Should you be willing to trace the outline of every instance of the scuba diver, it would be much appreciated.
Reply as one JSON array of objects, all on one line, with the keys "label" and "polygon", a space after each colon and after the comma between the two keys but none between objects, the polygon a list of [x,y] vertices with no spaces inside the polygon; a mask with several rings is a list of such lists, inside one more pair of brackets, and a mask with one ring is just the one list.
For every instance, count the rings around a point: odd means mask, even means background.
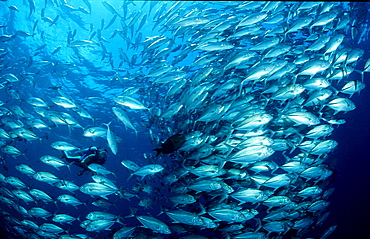
[{"label": "scuba diver", "polygon": [[69,155],[67,151],[63,151],[63,155],[62,158],[64,158],[69,162],[74,164],[79,167],[83,168],[83,170],[77,175],[81,176],[84,172],[88,171],[92,171],[88,168],[89,165],[93,163],[102,165],[105,163],[107,156],[107,150],[100,147],[92,146],[91,147],[81,150],[75,153],[74,156]]}]

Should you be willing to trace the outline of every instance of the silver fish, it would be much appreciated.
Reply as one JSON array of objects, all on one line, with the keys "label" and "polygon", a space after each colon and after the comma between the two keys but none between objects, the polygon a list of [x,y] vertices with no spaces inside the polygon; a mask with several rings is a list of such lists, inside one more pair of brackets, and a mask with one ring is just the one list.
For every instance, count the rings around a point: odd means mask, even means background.
[{"label": "silver fish", "polygon": [[111,187],[107,186],[103,184],[97,183],[85,183],[85,184],[81,186],[79,190],[84,193],[93,196],[99,196],[105,199],[107,199],[106,195],[107,196],[116,193],[119,191]]},{"label": "silver fish", "polygon": [[109,126],[111,123],[110,121],[107,125],[106,123],[107,129],[106,137],[107,139],[108,145],[110,148],[113,154],[116,155],[118,151],[117,142],[116,143],[116,138],[115,134],[111,131]]}]

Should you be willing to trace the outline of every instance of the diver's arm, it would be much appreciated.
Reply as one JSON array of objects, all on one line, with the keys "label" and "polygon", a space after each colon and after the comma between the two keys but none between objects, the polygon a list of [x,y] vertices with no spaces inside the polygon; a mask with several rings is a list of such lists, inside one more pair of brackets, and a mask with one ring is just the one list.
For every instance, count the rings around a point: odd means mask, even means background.
[{"label": "diver's arm", "polygon": [[79,151],[82,155],[88,153],[90,150],[90,148],[86,148],[84,149],[80,149]]},{"label": "diver's arm", "polygon": [[80,156],[73,156],[69,155],[67,151],[64,151],[64,153],[66,157],[66,158],[76,160],[78,160],[82,157]]}]

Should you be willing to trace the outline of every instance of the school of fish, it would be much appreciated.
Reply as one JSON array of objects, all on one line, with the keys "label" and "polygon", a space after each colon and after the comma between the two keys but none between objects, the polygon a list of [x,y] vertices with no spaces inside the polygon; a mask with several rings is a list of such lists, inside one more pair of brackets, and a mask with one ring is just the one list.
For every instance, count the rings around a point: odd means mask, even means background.
[{"label": "school of fish", "polygon": [[[336,230],[336,224],[323,230],[322,225],[330,213],[327,209],[333,189],[331,185],[334,171],[331,154],[339,144],[330,137],[335,128],[345,123],[345,115],[356,108],[351,98],[365,88],[365,72],[369,71],[370,61],[363,60],[364,50],[355,46],[368,36],[366,12],[362,3],[253,1],[88,1],[44,0],[11,1],[1,0],[0,5],[0,143],[1,150],[0,197],[2,232],[13,238],[185,238],[189,239],[214,238],[252,239],[275,238],[311,238],[305,235],[318,229],[324,231],[320,238],[326,239]],[[102,139],[110,150],[108,158],[120,159],[116,168],[95,164],[88,165],[93,176],[83,175],[84,181],[70,172],[75,166],[59,158],[63,151],[72,152],[82,147],[77,139],[83,137],[94,142]],[[153,145],[142,157],[147,163],[126,159],[124,143],[130,140],[117,133],[119,128],[133,134],[132,138],[147,138]],[[117,209],[126,203],[128,211]],[[39,156],[29,155],[36,148]],[[152,151],[162,145],[163,150]],[[23,176],[15,176],[14,169]],[[78,213],[82,208],[89,213]],[[53,187],[50,192],[43,187]]]}]

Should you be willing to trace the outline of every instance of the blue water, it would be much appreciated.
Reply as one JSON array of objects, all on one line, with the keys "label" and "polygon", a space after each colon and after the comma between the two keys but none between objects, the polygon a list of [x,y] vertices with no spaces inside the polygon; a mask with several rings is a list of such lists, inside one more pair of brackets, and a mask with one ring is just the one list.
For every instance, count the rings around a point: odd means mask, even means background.
[{"label": "blue water", "polygon": [[[105,167],[115,173],[116,179],[112,174],[107,176],[120,188],[134,193],[133,187],[140,185],[150,185],[154,189],[152,194],[141,192],[128,200],[111,194],[108,199],[115,204],[106,211],[121,216],[121,220],[126,226],[137,227],[136,232],[143,230],[149,238],[159,236],[142,226],[135,217],[125,218],[130,213],[130,207],[138,209],[135,215],[151,215],[171,226],[171,220],[164,214],[159,215],[163,207],[172,207],[166,199],[170,189],[161,180],[162,176],[171,173],[172,167],[177,165],[173,155],[155,158],[152,149],[161,146],[151,140],[146,126],[153,123],[148,119],[147,111],[127,110],[131,120],[138,131],[137,137],[134,131],[125,127],[112,112],[112,107],[117,105],[113,99],[129,87],[141,88],[133,97],[148,103],[150,108],[161,104],[150,99],[162,99],[166,93],[156,89],[143,76],[152,70],[150,64],[143,61],[143,47],[139,45],[138,50],[127,46],[127,41],[118,35],[110,39],[115,29],[122,29],[119,17],[110,28],[102,30],[103,43],[107,53],[102,55],[102,47],[94,45],[78,48],[78,55],[67,43],[68,35],[76,31],[75,40],[88,40],[94,31],[101,28],[103,18],[105,28],[113,16],[99,1],[90,1],[92,10],[91,14],[68,10],[68,6],[63,6],[63,1],[35,0],[35,11],[30,13],[30,0],[0,1],[0,35],[15,35],[12,40],[0,43],[0,48],[8,52],[0,58],[0,74],[12,73],[19,78],[18,82],[7,83],[0,91],[0,100],[7,106],[15,104],[22,107],[23,111],[35,117],[40,117],[26,100],[33,96],[43,99],[53,111],[69,113],[85,128],[110,123],[111,130],[119,137],[117,156],[113,154],[104,138],[93,139],[83,136],[83,129],[77,127],[69,129],[66,125],[54,126],[48,119],[43,119],[52,129],[31,129],[41,139],[28,142],[21,140],[8,140],[7,143],[17,147],[24,155],[13,157],[2,153],[3,161],[0,173],[18,177],[31,189],[36,188],[46,192],[55,199],[62,194],[72,194],[88,206],[81,205],[76,208],[70,205],[39,202],[26,203],[20,200],[15,202],[26,209],[33,207],[41,207],[52,213],[66,213],[79,218],[83,221],[89,212],[105,210],[91,204],[94,198],[79,191],[70,193],[22,174],[14,168],[16,164],[23,163],[29,165],[37,172],[43,171],[52,173],[61,179],[72,181],[79,186],[92,181],[90,175],[77,176],[81,169],[72,164],[70,172],[67,167],[62,167],[58,170],[41,162],[39,158],[44,155],[62,156],[61,152],[49,146],[56,141],[66,141],[80,148],[96,145],[108,149],[108,158]],[[369,158],[368,153],[370,134],[368,107],[370,103],[370,89],[366,86],[364,90],[350,98],[356,104],[356,110],[343,114],[346,123],[335,128],[331,138],[337,141],[340,145],[329,155],[336,171],[329,184],[335,189],[333,194],[329,199],[330,204],[327,210],[332,212],[323,225],[308,233],[302,238],[319,238],[329,226],[339,225],[331,238],[361,238],[370,232],[367,225],[367,215],[370,211],[368,203],[370,197]],[[139,32],[143,34],[142,41],[146,38],[164,34],[169,39],[176,33],[162,30],[163,25],[156,26],[153,17],[164,4],[168,10],[175,2],[159,2],[154,6],[149,15],[150,4],[142,1],[127,2],[126,25],[138,11],[149,14],[148,19]],[[111,238],[114,230],[123,226],[118,223],[113,224],[111,231],[87,232],[80,226],[80,221],[62,225],[52,222],[50,217],[46,220],[39,218],[28,218],[7,205],[1,204],[0,208],[19,220],[28,219],[39,225],[46,222],[53,223],[63,228],[70,234],[85,234],[93,238]],[[129,179],[131,173],[121,165],[121,160],[131,160],[142,166],[152,163],[158,163],[165,167],[163,173],[142,180],[135,176]],[[50,99],[59,95],[58,91],[50,87],[61,86],[61,90],[68,95],[91,115],[94,120],[83,118],[71,110],[55,105]],[[364,25],[358,27],[359,33],[354,44],[347,42],[348,46],[362,48],[365,52],[355,69],[362,69],[369,56],[368,29]],[[0,220],[3,225],[2,238],[30,238],[30,232],[21,227],[12,228],[16,223],[7,221],[6,217]],[[163,125],[159,122],[152,127],[155,135],[159,138],[158,142],[162,142],[173,132],[160,133],[177,124],[171,122]],[[181,235],[197,234],[211,238],[222,238],[216,231],[193,229]],[[192,64],[197,55],[196,51],[190,51],[186,59],[177,64],[178,69]],[[138,20],[134,25],[135,32],[128,29],[126,37],[134,42],[137,37]],[[121,66],[120,48],[130,59],[137,57],[137,61],[130,64],[124,61]],[[86,99],[93,96],[101,97],[107,100],[107,104],[96,104]],[[81,6],[88,9],[84,1],[76,0],[66,3],[76,9]],[[112,0],[109,3],[123,15],[122,1]],[[149,208],[140,207],[139,201],[146,198],[152,199],[153,203]],[[45,16],[54,19],[60,16],[57,22],[53,25],[42,19],[42,8]],[[189,39],[176,36],[173,44],[184,44]],[[19,95],[19,99],[12,99],[8,93],[12,89]],[[220,5],[209,3],[200,7],[217,9]],[[32,65],[41,61],[50,61],[48,65],[37,67]],[[171,62],[177,55],[171,54],[167,60]],[[122,77],[121,82],[114,77],[117,73]],[[184,7],[191,7],[192,2],[185,2]],[[60,45],[60,52],[50,55]],[[355,79],[360,80],[360,74],[353,73]],[[179,238],[175,236],[159,235],[165,238]],[[16,31],[22,31],[33,36],[26,36]],[[10,9],[11,5],[16,6],[19,11]],[[44,49],[35,50],[46,43]],[[365,73],[365,85],[369,76]],[[91,41],[98,42],[95,35]],[[255,222],[250,222],[251,227],[255,227]],[[90,32],[90,24],[94,28]],[[1,185],[10,189],[9,185]],[[363,8],[370,7],[368,3]],[[284,238],[291,238],[288,234]],[[363,22],[368,23],[368,18]]]}]

